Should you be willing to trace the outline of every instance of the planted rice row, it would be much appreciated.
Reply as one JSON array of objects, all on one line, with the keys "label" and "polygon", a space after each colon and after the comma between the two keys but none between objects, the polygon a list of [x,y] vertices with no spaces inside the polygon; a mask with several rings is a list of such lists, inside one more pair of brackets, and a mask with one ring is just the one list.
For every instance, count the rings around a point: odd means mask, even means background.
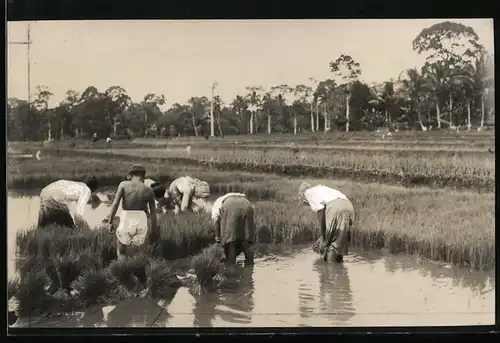
[{"label": "planted rice row", "polygon": [[[353,197],[354,206],[357,210],[355,226],[352,236],[352,245],[365,248],[384,248],[393,253],[404,253],[418,255],[434,260],[469,266],[476,269],[489,269],[495,266],[494,225],[494,215],[490,218],[484,215],[486,209],[458,197],[455,205],[456,211],[451,213],[441,212],[444,208],[429,212],[430,208],[436,207],[444,199],[412,199],[404,194],[396,194],[390,198],[383,194],[377,197],[373,194],[365,198]],[[82,273],[74,265],[78,263],[82,266],[91,266],[97,270],[105,268],[115,259],[115,238],[103,229],[96,230],[78,230],[74,232],[39,230],[21,232],[17,235],[16,244],[18,255],[17,267],[21,276],[36,272],[47,272],[51,264],[66,264],[69,271],[62,273],[67,279],[60,282],[60,287],[67,287]],[[296,203],[279,203],[266,201],[255,203],[256,210],[257,236],[258,243],[271,243],[288,245],[313,242],[320,235],[315,215],[307,208]],[[213,242],[214,234],[208,214],[192,214],[179,216],[163,215],[160,220],[161,234],[159,247],[162,257],[169,260],[179,259],[196,253]],[[82,260],[86,256],[92,260]]]},{"label": "planted rice row", "polygon": [[[184,151],[172,151],[144,149],[114,149],[110,151],[82,150],[47,150],[47,152],[62,156],[70,154],[77,154],[81,156],[109,158],[115,157],[125,160],[141,160],[150,163],[162,163],[170,165],[180,165],[203,166],[219,170],[236,170],[256,173],[273,173],[297,177],[308,176],[322,178],[339,178],[371,182],[375,182],[404,185],[408,187],[413,186],[450,187],[454,188],[471,189],[483,192],[492,192],[495,186],[494,167],[494,161],[477,158],[469,160],[456,158],[450,159],[441,159],[393,158],[386,156],[373,156],[367,155],[363,158],[356,157],[357,154],[346,155],[341,153],[329,156],[318,154],[311,155],[298,153],[294,154],[279,153],[270,154],[255,152],[251,153],[231,153],[211,152],[207,150],[192,150],[190,156]],[[468,161],[469,165],[461,165],[458,160]]]}]

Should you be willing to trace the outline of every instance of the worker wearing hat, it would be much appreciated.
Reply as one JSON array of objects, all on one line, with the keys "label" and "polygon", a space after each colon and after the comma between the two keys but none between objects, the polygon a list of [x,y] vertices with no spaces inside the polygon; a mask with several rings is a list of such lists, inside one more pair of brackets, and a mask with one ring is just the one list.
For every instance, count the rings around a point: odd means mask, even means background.
[{"label": "worker wearing hat", "polygon": [[126,255],[126,251],[129,246],[139,246],[143,244],[148,236],[151,244],[157,238],[158,230],[156,212],[155,198],[152,188],[144,184],[146,173],[145,167],[138,165],[134,165],[129,169],[127,180],[120,183],[118,187],[116,195],[112,205],[109,217],[109,226],[110,232],[114,232],[113,221],[120,204],[122,205],[122,211],[120,215],[120,223],[116,229],[117,243],[117,254],[119,259],[123,259]]}]

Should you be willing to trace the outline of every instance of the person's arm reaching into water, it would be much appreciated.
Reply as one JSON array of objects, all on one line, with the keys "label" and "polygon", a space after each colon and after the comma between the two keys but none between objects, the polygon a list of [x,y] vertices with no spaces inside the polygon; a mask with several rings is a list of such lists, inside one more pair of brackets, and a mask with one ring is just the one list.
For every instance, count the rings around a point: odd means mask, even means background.
[{"label": "person's arm reaching into water", "polygon": [[152,190],[151,189],[151,194],[149,198],[148,204],[150,213],[151,227],[153,237],[156,237],[158,233],[159,227],[158,229],[156,210],[156,202],[154,194]]},{"label": "person's arm reaching into water", "polygon": [[221,207],[221,203],[220,198],[213,203],[211,216],[214,223],[215,228],[215,232],[216,238],[215,236],[216,243],[220,243],[221,235],[220,215]]},{"label": "person's arm reaching into water", "polygon": [[114,218],[118,209],[118,207],[123,197],[124,192],[123,183],[119,183],[118,189],[113,202],[111,206],[111,211],[108,219],[109,221],[109,231],[113,231],[112,225],[113,225]]},{"label": "person's arm reaching into water", "polygon": [[324,241],[326,240],[326,213],[325,207],[317,212],[317,214],[320,226],[320,230],[321,236]]},{"label": "person's arm reaching into water", "polygon": [[181,204],[180,208],[181,212],[184,212],[191,209],[191,205],[192,199],[193,196],[195,191],[193,187],[192,189],[189,189],[189,191],[183,193],[182,198]]},{"label": "person's arm reaching into water", "polygon": [[89,201],[91,197],[91,190],[87,187],[85,186],[81,193],[76,206],[76,210],[75,213],[83,217],[84,211],[85,211],[85,207]]}]

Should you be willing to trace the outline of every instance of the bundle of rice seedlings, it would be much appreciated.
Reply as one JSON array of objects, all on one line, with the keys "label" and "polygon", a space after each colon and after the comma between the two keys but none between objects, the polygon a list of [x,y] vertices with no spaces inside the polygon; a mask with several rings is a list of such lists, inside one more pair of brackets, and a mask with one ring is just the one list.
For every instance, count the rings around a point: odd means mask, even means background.
[{"label": "bundle of rice seedlings", "polygon": [[313,251],[319,254],[324,254],[326,250],[326,248],[323,240],[320,236],[313,244],[312,247]]},{"label": "bundle of rice seedlings", "polygon": [[19,277],[14,277],[16,278],[10,279],[8,281],[7,289],[8,295],[8,299],[9,299],[15,296],[17,292],[19,285],[20,281]]},{"label": "bundle of rice seedlings", "polygon": [[8,326],[12,325],[16,322],[18,318],[18,314],[19,302],[17,298],[15,296],[18,290],[19,284],[19,278],[15,278],[13,279],[9,279],[8,282],[7,290],[8,300]]},{"label": "bundle of rice seedlings", "polygon": [[224,255],[224,252],[222,248],[219,244],[215,244],[211,246],[202,250],[199,254],[195,255],[192,259],[192,265],[196,276],[197,284],[195,285],[197,293],[203,293],[209,290],[213,284],[214,279],[220,279],[219,272],[219,265]]},{"label": "bundle of rice seedlings", "polygon": [[88,305],[102,302],[117,296],[118,281],[105,269],[99,270],[92,268],[82,272],[71,285],[74,291],[75,297],[80,301],[83,306],[88,306]]},{"label": "bundle of rice seedlings", "polygon": [[146,269],[147,281],[147,286],[148,292],[152,297],[159,298],[168,298],[172,296],[178,288],[182,286],[182,282],[178,278],[173,269],[169,266],[165,260],[159,259],[153,259],[149,264]]},{"label": "bundle of rice seedlings", "polygon": [[19,283],[18,289],[16,293],[16,297],[19,302],[19,306],[18,311],[20,316],[29,315],[39,313],[44,313],[49,311],[52,309],[53,299],[45,290],[50,281],[48,279],[45,273],[41,271],[37,271],[26,274],[22,277]]},{"label": "bundle of rice seedlings", "polygon": [[100,265],[98,258],[92,254],[89,250],[79,252],[73,251],[68,255],[53,257],[47,265],[45,270],[52,282],[52,289],[61,289],[69,291],[71,283],[81,274],[83,270],[91,268],[98,268]]},{"label": "bundle of rice seedlings", "polygon": [[146,269],[148,265],[148,257],[142,252],[119,261],[117,260],[112,262],[108,267],[110,274],[118,281],[119,285],[123,287],[128,291],[136,295],[138,295],[146,285],[147,281]]}]

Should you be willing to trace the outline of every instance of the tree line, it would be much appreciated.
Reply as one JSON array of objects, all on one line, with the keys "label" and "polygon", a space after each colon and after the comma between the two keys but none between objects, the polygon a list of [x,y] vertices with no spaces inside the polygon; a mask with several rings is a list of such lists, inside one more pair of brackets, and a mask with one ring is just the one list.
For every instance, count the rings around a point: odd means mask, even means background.
[{"label": "tree line", "polygon": [[[423,67],[402,71],[398,78],[370,85],[360,81],[363,67],[350,56],[343,54],[329,64],[331,78],[323,80],[310,79],[310,85],[278,85],[267,88],[252,85],[246,88],[246,94],[237,95],[230,103],[224,103],[220,97],[193,96],[184,104],[176,103],[164,112],[160,109],[165,103],[165,96],[152,93],[146,94],[141,102],[133,102],[123,87],[114,86],[102,91],[91,85],[80,94],[73,90],[68,90],[64,101],[52,109],[47,105],[53,95],[47,87],[39,86],[34,100],[30,103],[24,100],[9,97],[7,107],[8,140],[47,140],[74,137],[89,137],[97,133],[101,137],[166,136],[173,137],[180,135],[222,135],[269,133],[284,133],[373,130],[383,127],[389,129],[414,129],[426,131],[430,129],[463,127],[469,130],[474,126],[481,130],[493,115],[494,109],[494,59],[479,42],[479,37],[471,27],[451,22],[443,22],[422,30],[412,43],[416,52],[427,56]],[[211,112],[215,123],[211,127]]]}]

